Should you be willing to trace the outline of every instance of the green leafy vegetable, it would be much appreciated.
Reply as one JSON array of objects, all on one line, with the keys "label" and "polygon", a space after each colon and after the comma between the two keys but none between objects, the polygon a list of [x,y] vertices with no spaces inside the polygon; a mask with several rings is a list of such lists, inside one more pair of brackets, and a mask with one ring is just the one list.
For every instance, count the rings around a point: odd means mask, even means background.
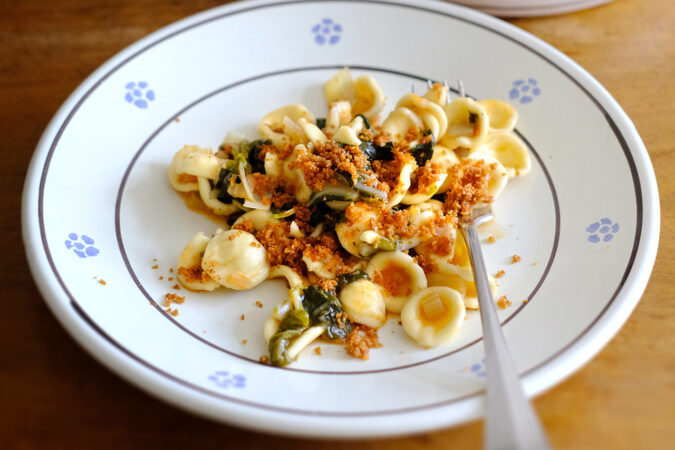
[{"label": "green leafy vegetable", "polygon": [[260,153],[264,145],[270,145],[273,143],[269,140],[264,141],[259,139],[251,142],[249,148],[247,158],[247,162],[250,164],[252,172],[260,173],[265,174],[264,160],[260,158]]},{"label": "green leafy vegetable", "polygon": [[294,340],[303,334],[309,325],[309,314],[304,310],[290,310],[284,317],[277,331],[270,340],[268,348],[270,355],[270,361],[272,365],[279,366],[283,366],[288,365],[292,361],[288,359],[286,352]]},{"label": "green leafy vegetable", "polygon": [[228,192],[228,188],[230,184],[231,179],[235,174],[231,171],[226,168],[222,168],[219,173],[218,179],[214,185],[214,189],[217,194],[217,199],[223,203],[229,204],[232,203],[233,198]]},{"label": "green leafy vegetable", "polygon": [[338,201],[353,201],[357,199],[358,195],[356,191],[346,186],[328,186],[320,191],[313,194],[309,200],[308,205],[312,205],[323,202]]},{"label": "green leafy vegetable", "polygon": [[[435,144],[435,139],[432,138],[430,141],[422,144],[418,144],[415,148],[411,149],[410,152],[415,159],[417,163],[418,167],[422,167],[432,158],[433,154],[433,148]],[[431,135],[431,131],[427,130],[422,136],[427,136]]]},{"label": "green leafy vegetable", "polygon": [[469,112],[469,121],[470,123],[475,124],[478,118],[478,114],[471,112]]},{"label": "green leafy vegetable", "polygon": [[309,314],[310,320],[312,325],[323,325],[326,329],[325,333],[328,338],[332,340],[344,340],[347,335],[351,332],[351,324],[344,315],[344,312],[338,299],[332,292],[327,292],[316,285],[311,285],[304,289],[302,303],[303,307]]},{"label": "green leafy vegetable", "polygon": [[341,291],[347,284],[363,279],[369,280],[369,277],[365,271],[361,270],[356,270],[356,271],[338,276],[337,281],[336,292]]},{"label": "green leafy vegetable", "polygon": [[309,224],[314,227],[323,222],[328,229],[334,228],[335,224],[345,220],[345,216],[343,211],[336,211],[331,208],[325,203],[319,203],[310,207],[311,211],[311,215],[309,220]]},{"label": "green leafy vegetable", "polygon": [[326,126],[326,118],[317,118],[315,122],[317,127],[321,129],[325,128]]},{"label": "green leafy vegetable", "polygon": [[394,146],[393,142],[388,142],[381,146],[376,146],[373,142],[369,141],[362,141],[359,146],[360,150],[364,153],[369,160],[371,162],[375,160],[392,161],[394,158],[393,152]]}]

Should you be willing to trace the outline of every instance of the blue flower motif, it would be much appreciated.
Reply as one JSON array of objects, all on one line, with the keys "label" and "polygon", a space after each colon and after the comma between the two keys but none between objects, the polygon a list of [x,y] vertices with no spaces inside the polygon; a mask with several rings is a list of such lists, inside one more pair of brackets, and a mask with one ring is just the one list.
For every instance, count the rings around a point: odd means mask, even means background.
[{"label": "blue flower motif", "polygon": [[532,78],[528,78],[527,80],[521,79],[514,81],[509,92],[509,98],[513,100],[518,99],[521,104],[526,104],[531,102],[533,98],[539,95],[541,91],[536,80]]},{"label": "blue flower motif", "polygon": [[148,102],[151,102],[155,100],[155,95],[154,91],[148,88],[148,83],[144,81],[135,82],[131,81],[125,85],[126,93],[124,98],[127,102],[132,104],[143,110],[148,107]]},{"label": "blue flower motif", "polygon": [[619,230],[619,223],[614,223],[608,218],[603,218],[598,221],[591,224],[584,230],[590,235],[586,238],[590,243],[609,242]]},{"label": "blue flower motif", "polygon": [[65,245],[67,249],[72,249],[77,256],[81,258],[93,257],[99,254],[99,250],[93,246],[95,240],[86,235],[79,236],[75,233],[70,233],[65,241]]},{"label": "blue flower motif", "polygon": [[470,368],[470,372],[478,377],[485,377],[486,374],[485,369],[485,361],[483,358],[480,363],[476,363],[471,366]]},{"label": "blue flower motif", "polygon": [[208,376],[208,379],[214,383],[218,387],[227,389],[231,387],[238,388],[242,388],[246,387],[246,379],[243,375],[237,374],[230,375],[229,371],[217,371],[212,374]]},{"label": "blue flower motif", "polygon": [[340,24],[336,23],[330,18],[324,18],[322,21],[314,25],[311,30],[314,35],[314,41],[319,45],[323,45],[327,43],[331,45],[334,45],[340,41],[340,34],[342,31],[342,27]]}]

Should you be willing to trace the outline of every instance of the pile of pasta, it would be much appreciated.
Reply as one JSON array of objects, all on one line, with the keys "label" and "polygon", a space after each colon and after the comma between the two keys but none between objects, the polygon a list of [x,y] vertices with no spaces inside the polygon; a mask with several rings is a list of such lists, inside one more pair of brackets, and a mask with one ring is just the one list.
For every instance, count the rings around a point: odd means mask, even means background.
[{"label": "pile of pasta", "polygon": [[[269,361],[277,366],[291,363],[313,340],[322,339],[345,343],[348,353],[367,360],[370,348],[378,347],[377,329],[385,324],[389,314],[399,314],[405,332],[424,348],[448,344],[462,324],[466,311],[479,308],[466,245],[457,228],[475,205],[495,202],[510,179],[530,172],[530,157],[527,148],[514,132],[518,112],[509,104],[496,100],[450,99],[448,86],[432,82],[423,96],[411,92],[400,98],[391,112],[384,114],[386,99],[376,80],[366,74],[355,79],[346,67],[323,85],[328,106],[325,118],[316,118],[304,105],[294,104],[271,111],[258,124],[260,138],[252,141],[230,132],[216,151],[188,144],[177,152],[169,168],[170,184],[188,200],[225,219],[212,236],[199,231],[179,255],[177,277],[183,286],[194,291],[212,291],[222,287],[239,290],[249,289],[270,278],[283,278],[289,283],[289,295],[275,309],[262,330],[269,345]],[[497,285],[491,277],[491,285],[496,296]]]}]

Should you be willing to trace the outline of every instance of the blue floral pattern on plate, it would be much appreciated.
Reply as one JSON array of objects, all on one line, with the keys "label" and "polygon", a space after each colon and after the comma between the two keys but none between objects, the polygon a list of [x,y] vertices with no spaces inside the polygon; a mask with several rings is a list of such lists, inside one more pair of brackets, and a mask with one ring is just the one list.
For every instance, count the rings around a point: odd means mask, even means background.
[{"label": "blue floral pattern on plate", "polygon": [[149,102],[155,101],[155,94],[153,90],[149,88],[148,82],[143,81],[135,82],[131,81],[125,85],[126,93],[124,98],[127,102],[132,104],[141,109],[147,109]]},{"label": "blue floral pattern on plate", "polygon": [[314,36],[314,41],[319,45],[323,45],[327,43],[331,45],[334,45],[338,43],[340,39],[340,35],[343,29],[341,25],[335,22],[330,18],[325,18],[313,26],[311,30]]},{"label": "blue floral pattern on plate", "polygon": [[608,218],[603,218],[598,221],[591,224],[584,230],[589,234],[587,240],[592,243],[607,242],[613,239],[613,237],[619,230],[619,224],[613,222]]},{"label": "blue floral pattern on plate", "polygon": [[537,82],[534,78],[528,78],[527,80],[523,79],[519,79],[513,82],[509,94],[509,98],[513,100],[518,100],[522,104],[526,104],[531,102],[533,98],[539,96],[541,90]]},{"label": "blue floral pattern on plate", "polygon": [[215,371],[214,373],[208,376],[208,379],[214,383],[218,387],[222,388],[227,389],[231,387],[236,388],[242,388],[246,387],[246,379],[243,375],[239,374],[231,374],[227,371]]},{"label": "blue floral pattern on plate", "polygon": [[72,249],[75,254],[81,258],[93,257],[99,254],[99,250],[93,246],[95,242],[92,238],[86,235],[79,235],[75,233],[70,233],[65,241],[65,245],[67,249]]}]

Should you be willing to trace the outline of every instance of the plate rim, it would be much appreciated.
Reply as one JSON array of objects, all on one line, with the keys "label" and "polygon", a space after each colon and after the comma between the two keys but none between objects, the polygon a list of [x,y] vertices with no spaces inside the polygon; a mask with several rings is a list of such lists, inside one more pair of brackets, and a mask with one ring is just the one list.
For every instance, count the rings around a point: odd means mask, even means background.
[{"label": "plate rim", "polygon": [[[319,437],[343,437],[388,436],[441,428],[476,418],[482,410],[482,393],[472,394],[468,398],[440,408],[464,409],[464,413],[449,420],[438,421],[426,427],[412,421],[405,427],[385,427],[379,430],[351,428],[348,436],[341,430],[339,436],[333,426],[298,427],[279,419],[276,412],[271,412],[277,423],[287,425],[282,429],[256,422],[269,411],[249,411],[239,416],[223,417],[222,410],[205,399],[195,402],[195,393],[162,380],[158,382],[157,375],[129,360],[120,350],[124,349],[94,333],[90,327],[96,328],[95,323],[86,321],[86,314],[77,316],[65,305],[70,304],[77,310],[77,303],[60,301],[56,298],[68,296],[59,282],[57,274],[49,274],[49,264],[45,265],[45,256],[38,254],[47,247],[43,239],[35,239],[34,215],[37,200],[34,196],[36,175],[42,175],[40,160],[49,144],[67,125],[73,107],[85,99],[82,94],[104,82],[111,68],[123,64],[126,60],[159,43],[172,35],[217,18],[227,12],[240,12],[263,5],[272,6],[287,4],[317,3],[317,0],[294,0],[277,3],[266,0],[254,0],[220,6],[195,14],[163,27],[122,50],[105,62],[80,84],[54,115],[38,143],[27,173],[22,202],[22,232],[30,268],[39,290],[52,312],[76,341],[101,363],[131,383],[176,406],[213,419],[260,431]],[[599,105],[601,100],[609,105],[604,108],[627,134],[629,152],[639,166],[635,168],[642,187],[643,218],[642,230],[632,267],[626,273],[626,281],[594,322],[574,341],[555,357],[544,362],[542,367],[535,367],[523,378],[527,394],[534,395],[552,387],[575,372],[605,346],[625,322],[639,300],[645,288],[654,263],[659,235],[660,214],[656,181],[647,151],[630,119],[606,90],[587,72],[569,58],[536,37],[500,20],[463,7],[433,0],[419,2],[360,0],[365,3],[411,6],[425,5],[424,9],[443,12],[507,37],[552,62],[557,59],[570,71],[563,71],[584,90],[589,89],[580,82],[590,83],[598,98],[591,96]],[[242,414],[247,407],[234,406]],[[602,320],[604,324],[599,330],[595,325]]]}]

